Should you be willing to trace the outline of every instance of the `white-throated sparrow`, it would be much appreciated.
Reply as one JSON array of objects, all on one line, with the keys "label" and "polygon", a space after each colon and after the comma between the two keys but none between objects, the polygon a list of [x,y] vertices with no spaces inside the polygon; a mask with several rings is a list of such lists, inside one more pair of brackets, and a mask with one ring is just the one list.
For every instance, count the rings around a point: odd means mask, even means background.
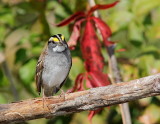
[{"label": "white-throated sparrow", "polygon": [[41,87],[43,90],[43,99],[46,95],[46,97],[51,96],[59,91],[61,87],[64,83],[65,82],[70,70],[72,63],[72,61],[70,51],[63,35],[59,34],[55,35],[53,35],[49,40],[47,45],[46,45],[44,50],[41,54],[38,61],[36,68],[36,83],[37,89],[40,94],[41,91]]}]

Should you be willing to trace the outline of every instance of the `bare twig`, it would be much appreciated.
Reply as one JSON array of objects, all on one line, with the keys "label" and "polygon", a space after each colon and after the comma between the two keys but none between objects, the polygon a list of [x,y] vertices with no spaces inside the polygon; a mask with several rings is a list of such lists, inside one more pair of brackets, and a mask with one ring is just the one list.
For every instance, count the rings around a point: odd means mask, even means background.
[{"label": "bare twig", "polygon": [[[114,46],[110,46],[112,47],[106,47],[109,57],[109,63],[110,71],[112,75],[111,79],[112,83],[117,83],[122,82],[122,78],[120,74],[120,71],[118,67],[117,60],[114,54]],[[130,114],[129,107],[128,103],[126,103],[118,105],[120,106],[120,109],[121,111],[123,124],[131,124],[131,118]],[[96,5],[95,4],[95,1],[93,0],[88,0],[89,4],[92,6]],[[100,19],[100,16],[97,10],[96,12],[95,10],[94,15],[95,17],[99,17]],[[101,33],[99,32],[101,31],[97,30],[98,33]]]},{"label": "bare twig", "polygon": [[[95,6],[95,1],[93,0],[88,0],[88,4],[89,3],[91,7]],[[99,13],[97,12],[99,11],[94,11],[94,16],[96,17],[100,17]]]},{"label": "bare twig", "polygon": [[[115,56],[114,51],[115,46],[113,45],[109,47],[107,47],[107,49],[109,57],[109,64],[110,70],[112,74],[113,78],[112,76],[112,83],[119,83],[123,81],[122,78],[121,73],[120,75],[120,71],[118,67],[117,60]],[[130,112],[128,103],[122,103],[124,104],[119,104],[122,116],[122,118],[123,124],[130,124],[132,123],[131,120]]]},{"label": "bare twig", "polygon": [[96,109],[104,107],[127,102],[147,97],[158,95],[160,95],[160,73],[155,75],[139,79],[128,82],[115,84],[104,87],[94,88],[89,90],[78,92],[67,94],[65,96],[65,100],[59,96],[57,96],[46,98],[46,103],[48,106],[47,108],[45,105],[43,109],[43,105],[42,98],[38,98],[27,100],[22,101],[14,103],[6,104],[1,104],[0,107],[0,123],[18,122],[40,118],[52,117],[69,114],[88,110],[96,110]]}]

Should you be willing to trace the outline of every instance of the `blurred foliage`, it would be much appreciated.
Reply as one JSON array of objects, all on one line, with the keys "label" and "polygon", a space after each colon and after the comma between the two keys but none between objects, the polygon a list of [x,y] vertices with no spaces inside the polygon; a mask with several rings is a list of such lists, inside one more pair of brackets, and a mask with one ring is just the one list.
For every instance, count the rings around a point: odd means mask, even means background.
[{"label": "blurred foliage", "polygon": [[[20,99],[26,99],[39,96],[37,95],[34,78],[35,72],[36,62],[46,42],[51,35],[60,33],[65,35],[66,39],[69,39],[72,28],[72,25],[59,28],[54,26],[54,24],[59,22],[77,11],[87,9],[89,6],[86,0],[58,0],[60,1],[52,0],[0,0],[0,51],[5,56],[5,60],[0,62],[0,103],[8,103],[14,101],[15,97],[15,90]],[[160,0],[129,0],[131,1],[121,0],[117,6],[106,11],[99,11],[102,19],[111,27],[113,34],[110,40],[117,42],[116,50],[123,48],[127,51],[121,52],[117,52],[116,54],[124,81],[128,81],[134,79],[158,73],[160,72],[160,42]],[[160,95],[155,97],[147,98],[136,101],[130,102],[130,107],[133,124],[149,123],[156,124],[160,123]],[[54,118],[53,120],[42,119],[29,121],[26,123],[32,124],[37,123],[42,124],[46,123],[47,124],[61,124],[63,123],[68,124],[89,123],[87,119],[87,112],[83,112],[76,114]],[[122,123],[120,112],[118,106],[112,106],[94,117],[93,120],[93,124],[99,123],[104,124],[118,124]],[[76,77],[79,73],[84,72],[83,59],[82,59],[79,47],[77,47],[75,51],[72,51],[73,61],[73,66],[70,73],[69,78],[63,89],[67,90],[73,86]],[[4,61],[7,62],[8,68],[12,75],[8,77],[5,72],[6,71],[3,65]],[[104,4],[114,2],[113,0],[96,0],[96,4]],[[102,49],[103,53],[106,57],[104,58],[107,64],[107,53]],[[13,79],[14,87],[11,87],[10,77]]]}]

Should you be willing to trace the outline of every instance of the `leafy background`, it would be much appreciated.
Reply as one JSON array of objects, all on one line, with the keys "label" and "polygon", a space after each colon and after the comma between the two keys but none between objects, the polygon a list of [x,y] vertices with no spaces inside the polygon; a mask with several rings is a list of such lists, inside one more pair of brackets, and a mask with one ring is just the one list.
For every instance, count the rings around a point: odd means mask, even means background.
[{"label": "leafy background", "polygon": [[[61,21],[77,11],[81,10],[85,10],[90,6],[86,0],[11,0],[1,0],[0,3],[0,104],[9,103],[17,100],[30,99],[28,98],[38,97],[36,90],[34,77],[37,60],[46,42],[51,35],[59,33],[64,34],[67,40],[69,39],[72,29],[72,25],[61,27],[56,27],[53,25]],[[113,34],[110,41],[117,41],[117,50],[122,48],[127,51],[121,52],[116,52],[117,57],[121,72],[124,81],[128,81],[134,79],[154,74],[160,72],[160,31],[160,0],[129,0],[131,1],[121,0],[118,5],[108,10],[99,11],[102,19],[111,27]],[[160,123],[160,96],[156,96],[135,101],[129,103],[131,114],[133,124],[149,123],[156,124]],[[72,115],[57,117],[52,120],[41,119],[25,122],[31,124],[37,123],[42,124],[52,124],[50,123],[59,124],[73,124],[90,123],[87,119],[88,112],[80,112]],[[119,107],[117,106],[113,106],[106,109],[93,118],[93,124],[99,123],[102,124],[118,124],[122,123]],[[77,47],[72,53],[73,61],[73,65],[67,82],[63,88],[65,91],[73,86],[76,76],[80,73],[84,72],[84,66],[79,47]],[[115,2],[112,0],[96,0],[96,4],[105,4]],[[107,64],[107,55],[104,51],[103,54]]]}]

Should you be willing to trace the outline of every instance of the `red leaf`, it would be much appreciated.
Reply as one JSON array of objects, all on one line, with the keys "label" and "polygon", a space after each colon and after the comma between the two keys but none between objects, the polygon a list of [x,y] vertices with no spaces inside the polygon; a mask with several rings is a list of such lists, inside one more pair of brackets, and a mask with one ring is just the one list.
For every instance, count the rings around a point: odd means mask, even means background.
[{"label": "red leaf", "polygon": [[83,57],[85,60],[85,67],[88,72],[92,71],[93,70],[102,71],[103,69],[104,64],[102,54],[101,56],[100,43],[97,36],[96,37],[96,33],[93,26],[92,22],[88,19],[86,23],[85,29],[82,40],[81,41],[81,49]]},{"label": "red leaf", "polygon": [[94,21],[97,27],[100,31],[102,35],[105,45],[108,46],[114,44],[113,42],[109,41],[108,42],[108,38],[111,36],[111,32],[112,34],[110,27],[104,22],[100,19],[96,17],[91,17]]},{"label": "red leaf", "polygon": [[68,42],[69,47],[73,47],[76,46],[78,39],[80,36],[80,29],[81,23],[86,19],[81,19],[75,23],[73,29],[72,33]]},{"label": "red leaf", "polygon": [[[81,83],[80,81],[77,89],[77,91],[83,91],[84,89],[84,85],[82,80]],[[84,80],[84,79],[83,78],[83,80]]]},{"label": "red leaf", "polygon": [[89,88],[93,88],[92,81],[90,80],[88,76],[87,75],[86,83],[86,87]]},{"label": "red leaf", "polygon": [[103,109],[101,108],[99,109],[94,111],[90,111],[88,115],[88,119],[90,122],[90,124],[92,124],[92,121],[91,121],[94,115],[98,113]]},{"label": "red leaf", "polygon": [[75,50],[75,46],[69,46],[69,49],[72,50],[70,51]]},{"label": "red leaf", "polygon": [[86,16],[85,15],[85,13],[83,12],[76,12],[76,13],[72,15],[67,19],[64,20],[58,24],[55,25],[59,27],[60,26],[64,26],[70,23],[76,19],[82,17]]},{"label": "red leaf", "polygon": [[90,88],[97,87],[105,86],[110,84],[110,81],[108,75],[103,73],[104,72],[97,71],[93,71],[88,73],[89,75],[87,78],[88,81],[86,82],[86,86]]},{"label": "red leaf", "polygon": [[67,93],[69,93],[73,92],[77,90],[78,91],[84,90],[83,83],[85,77],[86,76],[82,73],[78,75],[76,79],[75,84],[73,88],[67,91]]},{"label": "red leaf", "polygon": [[112,7],[116,5],[119,1],[117,1],[111,4],[107,4],[103,5],[98,4],[92,7],[91,8],[88,12],[88,14],[86,15],[90,16],[95,10],[102,9],[107,9]]},{"label": "red leaf", "polygon": [[121,49],[116,50],[116,52],[123,52],[127,50],[123,48]]}]

